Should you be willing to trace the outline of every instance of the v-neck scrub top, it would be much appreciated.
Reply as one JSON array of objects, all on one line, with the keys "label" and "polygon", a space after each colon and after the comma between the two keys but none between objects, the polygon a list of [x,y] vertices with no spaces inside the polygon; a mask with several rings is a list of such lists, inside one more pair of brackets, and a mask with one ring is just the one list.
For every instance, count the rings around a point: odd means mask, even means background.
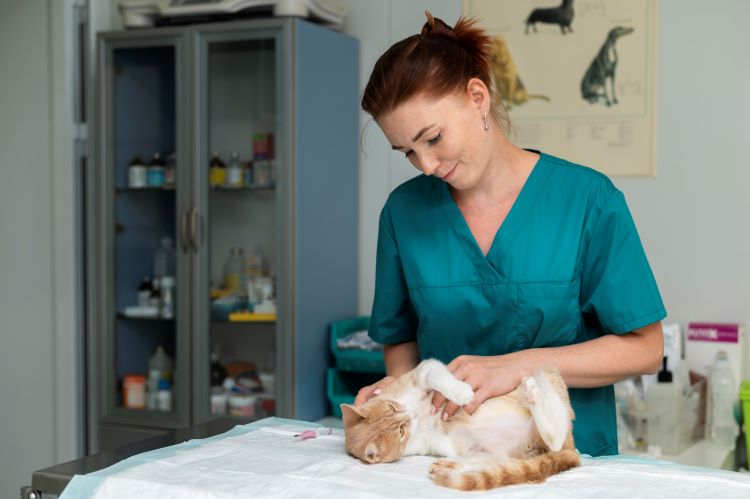
[{"label": "v-neck scrub top", "polygon": [[[486,257],[476,242],[446,183],[434,177],[421,175],[402,184],[391,193],[381,213],[377,251],[375,295],[368,334],[379,343],[392,344],[416,340],[421,358],[436,358],[447,364],[459,355],[501,355],[526,349],[562,346],[587,341],[609,333],[623,334],[665,318],[666,312],[623,194],[602,173],[542,153],[497,233]],[[574,436],[578,450],[592,456],[617,454],[616,414],[613,386],[586,389],[569,389],[575,415]]]}]

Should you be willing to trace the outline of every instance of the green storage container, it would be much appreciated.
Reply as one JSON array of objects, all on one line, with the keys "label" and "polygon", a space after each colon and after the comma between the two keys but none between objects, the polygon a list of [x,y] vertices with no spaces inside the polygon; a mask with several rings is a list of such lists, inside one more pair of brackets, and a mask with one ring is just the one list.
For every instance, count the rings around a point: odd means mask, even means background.
[{"label": "green storage container", "polygon": [[348,372],[339,370],[334,368],[329,368],[327,372],[327,395],[331,405],[331,413],[336,417],[342,417],[340,404],[345,403],[349,404],[353,403],[356,395],[361,387],[367,386],[376,382],[382,378],[382,374],[368,373]]},{"label": "green storage container", "polygon": [[374,373],[385,375],[385,366],[382,351],[368,351],[352,349],[339,349],[337,346],[337,339],[344,337],[354,332],[362,330],[367,330],[369,326],[369,315],[352,319],[333,322],[330,326],[330,349],[334,356],[337,369],[341,371],[350,371]]},{"label": "green storage container", "polygon": [[741,384],[740,393],[740,399],[743,407],[744,427],[746,446],[746,450],[749,463],[750,461],[750,380],[746,380]]}]

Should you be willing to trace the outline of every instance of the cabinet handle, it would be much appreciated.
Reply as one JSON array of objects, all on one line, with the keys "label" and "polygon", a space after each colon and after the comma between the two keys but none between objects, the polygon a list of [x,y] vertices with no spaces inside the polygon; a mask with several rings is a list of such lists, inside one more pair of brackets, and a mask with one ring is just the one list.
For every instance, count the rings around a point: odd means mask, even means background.
[{"label": "cabinet handle", "polygon": [[193,250],[197,252],[199,248],[200,241],[199,224],[199,217],[197,209],[194,205],[191,210],[190,219],[191,217],[190,239],[192,244]]},{"label": "cabinet handle", "polygon": [[187,210],[183,210],[180,216],[180,219],[178,233],[180,242],[183,252],[187,252],[189,248],[189,242],[187,238],[188,222],[188,215]]}]

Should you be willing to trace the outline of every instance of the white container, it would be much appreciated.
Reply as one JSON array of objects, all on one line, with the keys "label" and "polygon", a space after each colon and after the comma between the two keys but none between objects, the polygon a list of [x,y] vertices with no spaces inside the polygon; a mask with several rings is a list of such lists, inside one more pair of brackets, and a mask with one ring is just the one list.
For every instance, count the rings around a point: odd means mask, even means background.
[{"label": "white container", "polygon": [[681,452],[685,446],[681,422],[683,400],[681,390],[676,383],[656,383],[650,386],[646,395],[647,417],[647,440],[649,446],[655,445],[660,447],[663,453],[674,454]]},{"label": "white container", "polygon": [[713,446],[724,448],[734,448],[738,427],[734,418],[734,406],[739,397],[739,393],[733,375],[726,352],[719,351],[710,370],[708,378],[707,433],[707,438]]},{"label": "white container", "polygon": [[253,417],[256,415],[257,397],[252,395],[248,395],[232,394],[229,398],[229,415],[243,417]]},{"label": "white container", "polygon": [[161,379],[159,383],[159,388],[157,392],[157,410],[161,411],[168,412],[172,410],[172,396],[171,385],[167,379]]},{"label": "white container", "polygon": [[174,318],[174,290],[175,282],[173,276],[165,276],[161,278],[161,299],[160,314],[163,319],[170,319]]},{"label": "white container", "polygon": [[226,176],[225,180],[227,188],[241,188],[243,185],[243,172],[239,160],[239,154],[234,151],[231,155],[231,159],[226,168]]},{"label": "white container", "polygon": [[147,185],[147,170],[146,166],[142,165],[132,165],[128,167],[128,188],[145,188]]},{"label": "white container", "polygon": [[227,414],[227,410],[228,394],[222,392],[218,393],[212,393],[210,397],[210,406],[211,414]]}]

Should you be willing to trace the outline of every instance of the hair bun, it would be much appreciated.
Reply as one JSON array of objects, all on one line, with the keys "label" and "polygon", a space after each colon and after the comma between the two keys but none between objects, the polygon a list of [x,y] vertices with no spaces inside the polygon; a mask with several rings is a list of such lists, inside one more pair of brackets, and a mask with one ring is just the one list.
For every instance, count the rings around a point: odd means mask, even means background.
[{"label": "hair bun", "polygon": [[456,40],[454,29],[439,18],[436,19],[429,11],[425,11],[425,13],[427,20],[422,29],[420,35],[423,37],[431,36],[444,37],[452,40]]}]

